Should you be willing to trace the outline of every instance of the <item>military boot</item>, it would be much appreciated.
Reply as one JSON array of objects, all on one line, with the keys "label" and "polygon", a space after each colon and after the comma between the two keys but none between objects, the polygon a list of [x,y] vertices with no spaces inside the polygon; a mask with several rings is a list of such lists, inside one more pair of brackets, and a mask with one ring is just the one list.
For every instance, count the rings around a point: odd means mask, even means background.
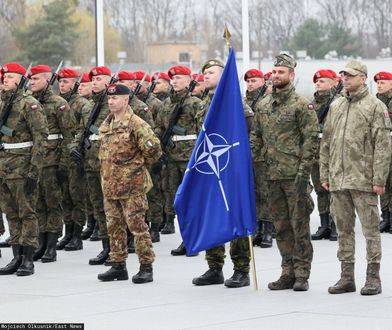
[{"label": "military boot", "polygon": [[262,220],[258,220],[257,223],[257,230],[255,234],[254,234],[252,238],[253,240],[253,246],[257,246],[261,244],[263,235],[263,222]]},{"label": "military boot", "polygon": [[171,250],[171,255],[175,256],[179,256],[186,255],[186,250],[185,246],[183,242],[181,242],[181,244],[175,249]]},{"label": "military boot", "polygon": [[268,284],[268,288],[271,290],[282,290],[293,289],[295,281],[295,278],[287,275],[281,275],[279,279],[277,281],[271,282]]},{"label": "military boot", "polygon": [[128,253],[133,254],[131,253],[135,253],[135,249],[134,236],[132,233],[128,233]]},{"label": "military boot", "polygon": [[268,248],[272,247],[272,237],[273,223],[268,221],[263,221],[263,234],[261,243],[258,245],[262,248]]},{"label": "military boot", "polygon": [[137,284],[141,284],[151,282],[153,281],[153,271],[152,264],[141,264],[138,273],[132,277],[132,282]]},{"label": "military boot", "polygon": [[42,256],[41,261],[44,263],[54,262],[57,260],[57,256],[56,247],[58,237],[57,233],[47,233],[47,247],[44,255]]},{"label": "military boot", "polygon": [[174,218],[176,216],[172,215],[168,215],[167,214],[166,223],[164,227],[161,231],[161,234],[173,234],[175,233]]},{"label": "military boot", "polygon": [[159,224],[157,223],[151,223],[150,234],[152,243],[160,242]]},{"label": "military boot", "polygon": [[102,245],[103,249],[97,256],[97,257],[90,259],[89,262],[90,265],[100,265],[104,264],[104,263],[109,256],[110,248],[109,242],[109,238],[103,238],[102,241]]},{"label": "military boot", "polygon": [[296,278],[295,282],[293,286],[293,290],[296,291],[308,291],[309,287],[309,284],[307,279],[305,278]]},{"label": "military boot", "polygon": [[30,246],[23,246],[23,254],[22,261],[19,267],[16,272],[17,277],[18,276],[28,276],[34,274],[34,265],[33,261],[34,247]]},{"label": "military boot", "polygon": [[366,281],[364,287],[360,290],[361,295],[376,295],[381,293],[382,291],[380,276],[379,271],[380,273],[380,264],[378,263],[369,263],[367,266],[366,277]]},{"label": "military boot", "polygon": [[99,225],[98,221],[95,221],[95,224],[93,232],[90,237],[90,241],[92,242],[96,242],[102,240],[99,237]]},{"label": "military boot", "polygon": [[93,233],[96,221],[94,217],[91,214],[88,218],[86,227],[83,231],[81,235],[82,240],[85,240],[91,237],[92,233]]},{"label": "military boot", "polygon": [[197,286],[211,285],[218,284],[223,284],[224,282],[224,278],[222,270],[218,268],[209,268],[205,273],[200,276],[193,279],[192,283]]},{"label": "military boot", "polygon": [[16,272],[20,265],[22,260],[22,247],[19,245],[11,245],[14,258],[5,267],[1,268],[0,269],[0,275],[8,275],[13,274]]},{"label": "military boot", "polygon": [[249,286],[250,284],[249,273],[236,270],[235,270],[232,276],[228,279],[224,281],[224,285],[227,287],[232,288],[236,288],[240,287]]},{"label": "military boot", "polygon": [[4,240],[5,241],[0,242],[0,248],[6,248],[12,246],[9,244],[10,238],[11,237],[9,237]]},{"label": "military boot", "polygon": [[33,260],[36,261],[42,258],[46,250],[47,244],[47,234],[49,234],[45,232],[43,233],[40,232],[38,237],[38,241],[39,245],[37,249],[35,251],[33,256]]},{"label": "military boot", "polygon": [[73,228],[74,224],[73,223],[71,224],[66,224],[65,227],[65,234],[61,240],[57,243],[56,248],[58,250],[63,250],[65,246],[69,243],[72,237],[73,232]]},{"label": "military boot", "polygon": [[391,233],[392,235],[392,212],[389,221],[390,219],[390,226],[389,233]]},{"label": "military boot", "polygon": [[316,233],[311,235],[311,239],[314,240],[316,240],[329,239],[331,234],[331,229],[329,213],[323,213],[325,214],[320,214],[320,219],[321,225],[316,232]]},{"label": "military boot", "polygon": [[98,279],[102,281],[126,280],[128,280],[129,279],[127,270],[125,262],[112,262],[112,267],[107,271],[98,275]]},{"label": "military boot", "polygon": [[331,294],[339,294],[351,292],[355,292],[356,290],[355,280],[354,273],[354,263],[350,263],[342,262],[341,265],[341,277],[337,283],[335,285],[328,288],[328,292]]},{"label": "military boot", "polygon": [[383,210],[381,215],[382,219],[382,220],[379,225],[380,233],[387,232],[391,229],[390,223],[390,219],[391,215],[389,210]]},{"label": "military boot", "polygon": [[330,241],[337,241],[338,237],[337,236],[336,225],[334,220],[332,218],[331,220],[331,232],[329,238]]},{"label": "military boot", "polygon": [[64,248],[65,251],[74,251],[83,249],[82,232],[82,226],[81,226],[78,224],[74,224],[73,233],[72,237],[70,241]]}]

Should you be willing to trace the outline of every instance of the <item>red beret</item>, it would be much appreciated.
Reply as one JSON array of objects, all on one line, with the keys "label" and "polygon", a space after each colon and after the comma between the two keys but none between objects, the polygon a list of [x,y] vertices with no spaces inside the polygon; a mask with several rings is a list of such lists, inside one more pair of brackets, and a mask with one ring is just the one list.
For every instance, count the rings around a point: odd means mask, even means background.
[{"label": "red beret", "polygon": [[330,69],[326,69],[333,75],[334,78],[338,78],[339,77],[335,71]]},{"label": "red beret", "polygon": [[266,80],[270,79],[270,78],[272,74],[272,72],[268,72],[264,74],[264,79]]},{"label": "red beret", "polygon": [[118,74],[118,79],[121,80],[135,80],[135,74],[131,72],[127,71],[120,71]]},{"label": "red beret", "polygon": [[145,74],[146,76],[144,81],[150,82],[151,80],[150,76],[144,72],[142,71],[136,71],[138,72],[134,72],[135,76],[135,80],[140,80],[140,82],[143,78]]},{"label": "red beret", "polygon": [[174,66],[168,70],[168,74],[170,78],[171,80],[173,76],[178,75],[191,75],[191,71],[188,67],[182,66]]},{"label": "red beret", "polygon": [[1,82],[3,82],[4,78],[4,74],[9,73],[17,73],[23,75],[26,73],[26,69],[21,65],[17,63],[13,62],[9,62],[11,63],[4,64],[1,68],[0,70],[1,76]]},{"label": "red beret", "polygon": [[89,73],[89,76],[90,80],[91,80],[93,76],[106,75],[111,76],[111,72],[110,69],[104,66],[99,66],[92,68]]},{"label": "red beret", "polygon": [[[200,74],[197,81],[200,82],[204,82],[204,75],[202,74]],[[192,78],[193,80],[197,78],[198,74],[199,73],[194,73],[193,75],[192,73]]]},{"label": "red beret", "polygon": [[251,69],[249,70],[245,73],[244,78],[245,81],[250,78],[256,78],[254,77],[262,78],[264,77],[262,72],[259,70],[255,69]]},{"label": "red beret", "polygon": [[377,73],[374,77],[374,81],[377,82],[379,80],[392,80],[392,73],[388,72],[384,72],[386,71]]},{"label": "red beret", "polygon": [[82,76],[80,83],[86,83],[91,82],[91,80],[89,74],[90,73],[84,73]]},{"label": "red beret", "polygon": [[78,78],[80,75],[77,71],[73,69],[63,68],[59,73],[57,77],[57,80],[59,80],[63,78]]},{"label": "red beret", "polygon": [[47,65],[37,65],[33,67],[31,67],[29,75],[29,78],[34,75],[41,73],[51,73],[51,67]]},{"label": "red beret", "polygon": [[170,78],[166,73],[162,72],[155,72],[154,74],[153,72],[152,78],[151,76],[152,81],[156,79],[158,76],[159,73],[159,79],[163,79],[169,81],[170,83]]},{"label": "red beret", "polygon": [[333,70],[320,70],[316,72],[313,77],[313,81],[314,83],[320,78],[325,78],[334,79],[335,77],[331,71]]}]

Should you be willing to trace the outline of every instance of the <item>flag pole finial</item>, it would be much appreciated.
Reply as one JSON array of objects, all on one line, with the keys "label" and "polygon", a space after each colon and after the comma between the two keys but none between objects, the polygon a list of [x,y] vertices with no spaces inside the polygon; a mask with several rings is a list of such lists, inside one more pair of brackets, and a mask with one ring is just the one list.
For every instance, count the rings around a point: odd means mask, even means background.
[{"label": "flag pole finial", "polygon": [[228,29],[227,24],[225,24],[225,27],[223,37],[224,38],[226,42],[225,49],[225,56],[227,57],[229,53],[231,46],[230,40],[231,38],[231,34]]}]

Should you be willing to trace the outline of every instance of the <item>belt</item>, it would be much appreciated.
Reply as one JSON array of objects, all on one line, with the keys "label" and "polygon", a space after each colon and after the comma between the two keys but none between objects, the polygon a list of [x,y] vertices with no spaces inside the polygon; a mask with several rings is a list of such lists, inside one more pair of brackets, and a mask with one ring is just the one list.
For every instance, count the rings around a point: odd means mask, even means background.
[{"label": "belt", "polygon": [[193,134],[189,135],[173,135],[172,137],[172,141],[175,142],[182,141],[195,140],[197,139],[197,135],[196,134]]},{"label": "belt", "polygon": [[92,141],[97,141],[99,139],[99,135],[95,134],[91,134],[89,137],[89,140]]},{"label": "belt", "polygon": [[47,138],[47,140],[54,140],[63,139],[63,135],[61,134],[49,134]]},{"label": "belt", "polygon": [[320,140],[323,136],[323,133],[318,133],[318,137]]},{"label": "belt", "polygon": [[0,144],[1,150],[2,148],[5,150],[18,149],[31,147],[33,146],[33,142],[31,141],[27,141],[29,142],[13,143],[4,143]]}]

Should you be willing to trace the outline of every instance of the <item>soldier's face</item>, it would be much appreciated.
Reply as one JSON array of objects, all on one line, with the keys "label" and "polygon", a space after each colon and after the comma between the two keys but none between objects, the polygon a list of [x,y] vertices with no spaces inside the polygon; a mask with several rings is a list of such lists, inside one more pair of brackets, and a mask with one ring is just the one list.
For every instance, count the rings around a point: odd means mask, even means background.
[{"label": "soldier's face", "polygon": [[176,75],[172,77],[172,85],[175,92],[183,90],[187,87],[189,86],[191,78],[189,77],[191,76],[183,75]]},{"label": "soldier's face", "polygon": [[92,90],[94,93],[98,93],[104,90],[109,83],[110,79],[110,77],[106,75],[99,75],[97,76],[93,76],[92,79]]},{"label": "soldier's face", "polygon": [[59,80],[59,87],[60,93],[64,94],[72,90],[76,81],[76,79],[74,78],[63,78]]},{"label": "soldier's face", "polygon": [[247,89],[250,93],[251,92],[255,90],[256,90],[264,85],[264,79],[259,77],[252,77],[254,78],[248,78],[246,81]]},{"label": "soldier's face", "polygon": [[169,84],[169,82],[167,80],[163,79],[158,79],[156,83],[155,90],[154,88],[154,93],[159,93],[168,92]]},{"label": "soldier's face", "polygon": [[364,86],[366,80],[366,76],[362,75],[358,75],[354,76],[347,73],[348,72],[343,72],[343,78],[344,88],[348,93],[352,93],[357,91],[362,87]]},{"label": "soldier's face", "polygon": [[90,82],[84,82],[86,83],[81,83],[78,90],[79,95],[83,97],[88,97],[92,95],[92,83]]},{"label": "soldier's face", "polygon": [[116,83],[124,85],[131,89],[132,89],[133,84],[134,86],[133,81],[129,80],[120,80]]},{"label": "soldier's face", "polygon": [[273,86],[277,88],[277,89],[281,89],[287,86],[290,82],[294,80],[295,75],[294,72],[287,67],[279,66],[275,66],[272,70],[271,79],[272,77]]},{"label": "soldier's face", "polygon": [[112,113],[116,114],[125,110],[128,106],[128,104],[129,96],[125,95],[109,95],[108,98],[108,104],[109,108]]},{"label": "soldier's face", "polygon": [[218,84],[223,71],[223,68],[222,68],[218,66],[212,66],[212,67],[205,69],[203,73],[204,77],[205,87],[209,89],[211,91],[215,90]]},{"label": "soldier's face", "polygon": [[195,87],[192,93],[193,96],[197,96],[198,97],[202,95],[205,89],[205,83],[203,82],[198,82]]},{"label": "soldier's face", "polygon": [[331,90],[331,89],[335,84],[335,80],[328,78],[319,78],[316,80],[315,87],[316,91],[320,93],[326,92]]},{"label": "soldier's face", "polygon": [[392,88],[392,80],[378,80],[377,83],[377,89],[378,93],[383,94],[388,93]]},{"label": "soldier's face", "polygon": [[7,91],[16,89],[16,88],[19,83],[21,78],[21,74],[15,73],[5,73],[4,76],[3,85],[3,89]]},{"label": "soldier's face", "polygon": [[39,73],[34,75],[30,78],[31,84],[31,88],[32,92],[39,92],[43,90],[47,87],[48,83],[49,78],[50,80],[51,74],[49,73]]}]

